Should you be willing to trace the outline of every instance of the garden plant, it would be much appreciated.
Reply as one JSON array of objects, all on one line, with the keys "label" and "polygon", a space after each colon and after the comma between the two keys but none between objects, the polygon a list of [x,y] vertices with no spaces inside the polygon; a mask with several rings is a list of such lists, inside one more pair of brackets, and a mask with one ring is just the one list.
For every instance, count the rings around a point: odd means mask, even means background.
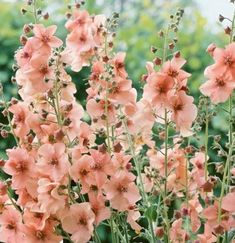
[{"label": "garden plant", "polygon": [[[169,22],[164,28],[153,33],[161,41],[161,46],[149,46],[155,58],[146,62],[146,72],[139,82],[143,88],[140,93],[132,86],[131,75],[125,68],[125,52],[115,51],[115,39],[118,29],[119,13],[111,13],[108,17],[88,13],[85,1],[76,1],[68,6],[67,19],[65,27],[67,34],[65,43],[56,36],[57,25],[45,24],[45,20],[53,18],[39,6],[39,0],[28,0],[22,7],[22,15],[32,15],[35,22],[25,24],[20,39],[21,45],[15,53],[14,76],[12,80],[18,88],[18,98],[6,99],[4,92],[4,86],[0,87],[2,113],[9,123],[0,124],[1,136],[13,138],[16,146],[6,149],[7,159],[0,159],[0,168],[6,179],[0,181],[0,241],[10,243],[111,242],[150,242],[181,243],[185,242],[204,243],[223,243],[235,242],[235,156],[234,152],[235,144],[233,91],[235,87],[235,44],[234,40],[235,16],[219,16],[219,21],[225,23],[224,39],[228,42],[225,46],[217,47],[216,40],[205,50],[205,54],[211,57],[212,64],[204,68],[205,81],[200,87],[201,95],[198,102],[194,101],[188,86],[191,74],[183,70],[186,61],[177,46],[180,41],[177,37],[184,10],[178,9],[169,15]],[[85,105],[80,104],[75,98],[76,86],[70,74],[79,72],[85,67],[89,67],[90,72],[85,81],[87,84]],[[226,128],[227,132],[221,140],[221,135],[211,134],[209,127],[213,118],[218,115],[218,110],[227,119]],[[210,151],[216,152],[216,161],[210,157]],[[203,145],[198,146],[197,139],[203,139]],[[104,239],[102,232],[110,235]],[[230,5],[235,9],[233,0]]]}]

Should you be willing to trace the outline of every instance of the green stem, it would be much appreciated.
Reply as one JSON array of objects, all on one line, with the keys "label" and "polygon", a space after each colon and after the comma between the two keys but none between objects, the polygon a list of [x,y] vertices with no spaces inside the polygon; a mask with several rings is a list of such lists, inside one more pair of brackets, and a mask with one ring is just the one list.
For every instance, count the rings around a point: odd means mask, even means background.
[{"label": "green stem", "polygon": [[38,0],[33,0],[33,11],[34,21],[36,25],[38,21],[37,14],[37,10],[36,1]]},{"label": "green stem", "polygon": [[169,231],[169,225],[168,212],[166,203],[167,193],[167,187],[168,169],[168,134],[168,124],[167,113],[167,109],[165,109],[165,118],[164,116],[165,122],[165,137],[164,144],[165,148],[164,157],[164,170],[165,174],[164,183],[164,187],[163,202],[165,215],[166,219],[165,218],[166,226],[166,231],[165,240],[166,242],[170,242]]},{"label": "green stem", "polygon": [[[145,192],[144,187],[143,181],[141,173],[140,163],[137,158],[135,152],[134,146],[133,145],[133,141],[129,132],[129,131],[126,120],[125,121],[125,117],[122,121],[123,121],[123,123],[125,130],[129,146],[132,157],[134,161],[135,167],[139,181],[139,186],[140,190],[143,200],[144,204],[149,207],[150,206],[147,195]],[[148,219],[149,230],[150,230],[151,235],[152,243],[155,243],[155,236],[153,227],[153,223],[152,220]]]},{"label": "green stem", "polygon": [[15,209],[21,213],[22,215],[23,213],[23,212],[21,208],[17,205],[11,195],[11,193],[8,187],[7,192],[8,198],[9,198],[12,204],[15,208]]},{"label": "green stem", "polygon": [[207,172],[208,164],[208,137],[209,133],[208,129],[209,123],[208,108],[208,100],[206,100],[206,105],[205,103],[206,109],[206,113],[205,128],[205,146],[204,144],[205,148],[205,179],[207,182],[207,174],[208,170]]}]

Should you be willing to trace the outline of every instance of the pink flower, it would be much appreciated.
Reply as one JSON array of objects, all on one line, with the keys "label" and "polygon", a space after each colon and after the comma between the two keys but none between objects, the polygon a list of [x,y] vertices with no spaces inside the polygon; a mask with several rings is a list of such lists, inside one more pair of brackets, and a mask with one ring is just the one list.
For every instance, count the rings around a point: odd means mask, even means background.
[{"label": "pink flower", "polygon": [[65,151],[65,145],[62,143],[57,143],[53,144],[45,144],[40,147],[38,151],[39,158],[38,161],[38,167],[40,172],[45,175],[50,176],[53,180],[58,181],[62,179],[68,172],[68,170],[70,166],[70,164],[68,160],[68,156]]},{"label": "pink flower", "polygon": [[130,205],[134,205],[141,198],[137,187],[134,182],[135,178],[133,174],[125,172],[121,173],[117,174],[119,175],[112,176],[110,180],[104,187],[106,194],[107,199],[110,200],[111,206],[115,209],[120,210],[118,211],[123,211],[127,210]]},{"label": "pink flower", "polygon": [[32,226],[37,229],[42,229],[44,228],[46,224],[46,220],[48,219],[50,215],[46,212],[34,211],[30,211],[29,209],[25,209],[23,216],[24,223],[28,226]]},{"label": "pink flower", "polygon": [[106,207],[105,204],[105,199],[104,201],[103,197],[97,197],[96,199],[94,196],[92,200],[89,198],[91,205],[92,211],[94,212],[95,216],[95,224],[98,225],[103,221],[110,218],[111,216],[111,212],[110,208]]},{"label": "pink flower", "polygon": [[173,88],[174,84],[174,81],[167,76],[166,74],[157,72],[152,72],[148,77],[147,79],[147,83],[144,88],[144,93],[143,95],[144,99],[148,100],[149,101],[158,109],[162,106],[165,108],[167,107],[168,103],[167,95],[169,91]]},{"label": "pink flower", "polygon": [[26,76],[30,79],[29,80],[35,83],[37,82],[41,83],[43,81],[49,80],[53,78],[54,76],[54,74],[52,68],[48,65],[47,61],[47,57],[43,58],[42,58],[34,60],[32,64],[29,69],[25,72]]},{"label": "pink flower", "polygon": [[56,31],[57,27],[56,25],[53,25],[46,28],[41,24],[35,24],[33,30],[33,31],[35,35],[33,42],[34,40],[34,45],[38,47],[39,48],[45,45],[50,47],[52,48],[56,48],[62,45],[63,43],[60,39],[55,36],[54,35]]},{"label": "pink flower", "polygon": [[130,209],[128,212],[127,218],[127,222],[130,224],[131,228],[135,230],[138,234],[141,230],[141,226],[136,222],[140,217],[141,216],[140,212],[135,209],[135,207],[129,207]]},{"label": "pink flower", "polygon": [[222,200],[222,209],[223,209],[231,213],[234,213],[235,211],[235,203],[234,205],[235,199],[235,192],[230,192],[232,193],[228,193]]},{"label": "pink flower", "polygon": [[0,241],[12,243],[17,243],[22,242],[23,238],[22,227],[22,218],[20,212],[13,208],[9,207],[7,207],[0,216]]},{"label": "pink flower", "polygon": [[24,243],[30,243],[28,242],[37,243],[57,243],[61,241],[62,239],[62,237],[58,235],[54,232],[54,226],[53,224],[48,222],[45,226],[44,228],[40,229],[33,225],[27,225],[29,224],[24,225],[23,229],[24,235],[25,233],[24,239]]},{"label": "pink flower", "polygon": [[15,104],[14,104],[9,107],[9,111],[13,114],[12,124],[13,122],[14,131],[16,135],[17,136],[21,138],[25,137],[28,133],[29,133],[30,129],[27,119],[30,113],[29,110],[28,106],[24,103],[19,101]]},{"label": "pink flower", "polygon": [[111,88],[110,86],[110,91],[108,97],[114,104],[120,104],[124,105],[129,103],[132,102],[134,103],[136,98],[136,90],[131,88],[131,80],[125,79],[118,77],[116,77],[113,82]]},{"label": "pink flower", "polygon": [[58,211],[63,209],[65,207],[67,199],[66,193],[62,191],[66,188],[64,185],[57,182],[52,182],[48,179],[44,178],[40,178],[38,182],[38,200],[40,207],[41,210],[48,213],[53,214],[57,213]]},{"label": "pink flower", "polygon": [[82,157],[76,160],[74,160],[73,164],[70,169],[69,172],[74,181],[76,181],[80,180],[81,184],[85,186],[90,184],[93,182],[93,178],[91,174],[91,163],[93,162],[93,158],[91,156],[87,155],[83,155]]},{"label": "pink flower", "polygon": [[180,57],[174,57],[171,61],[167,61],[167,62],[163,64],[163,66],[161,70],[161,72],[165,74],[176,83],[179,88],[186,85],[187,80],[191,75],[180,68],[186,63],[186,60]]},{"label": "pink flower", "polygon": [[182,230],[182,221],[184,220],[180,219],[178,219],[174,221],[170,230],[170,238],[172,242],[177,243],[185,243],[186,241],[186,232],[183,228]]},{"label": "pink flower", "polygon": [[200,90],[203,95],[208,96],[209,96],[212,102],[216,104],[224,102],[228,99],[232,92],[235,86],[232,76],[226,73],[212,72],[212,70],[211,69],[207,69],[206,74],[207,75],[209,76],[209,80],[200,86]]},{"label": "pink flower", "polygon": [[197,235],[198,239],[200,242],[201,243],[212,243],[217,241],[217,239],[215,235],[213,235],[212,231],[210,226],[206,223],[204,229],[204,234],[199,234]]},{"label": "pink flower", "polygon": [[35,175],[35,167],[34,160],[29,154],[27,150],[19,148],[15,148],[17,149],[11,149],[7,150],[7,153],[9,158],[5,164],[4,167],[4,171],[8,174],[12,176],[12,187],[15,189],[24,188]]},{"label": "pink flower", "polygon": [[108,175],[112,175],[113,173],[113,168],[110,157],[108,153],[102,153],[96,150],[90,150],[91,157],[94,159],[91,161],[90,165],[92,173],[98,184],[98,186],[101,186],[106,182],[107,178]]},{"label": "pink flower", "polygon": [[170,107],[172,111],[171,121],[172,119],[176,124],[177,129],[179,130],[181,135],[185,137],[192,135],[191,128],[192,124],[195,119],[197,115],[197,109],[195,105],[193,103],[193,97],[189,96],[183,91],[180,91],[176,94],[169,97]]},{"label": "pink flower", "polygon": [[120,53],[117,53],[113,60],[114,67],[114,71],[115,75],[121,77],[121,78],[126,79],[128,75],[125,69],[125,65],[124,62],[126,54],[127,53],[122,52],[118,52]]},{"label": "pink flower", "polygon": [[215,61],[215,64],[211,66],[212,69],[219,74],[221,74],[227,72],[234,78],[235,76],[235,43],[230,43],[232,44],[227,45],[225,49],[219,48],[215,48],[215,50],[213,52],[213,57]]},{"label": "pink flower", "polygon": [[65,26],[70,32],[77,29],[81,28],[85,28],[87,24],[88,25],[91,24],[91,19],[88,12],[84,10],[80,11],[75,11],[74,10],[72,19],[70,19],[66,22]]},{"label": "pink flower", "polygon": [[93,225],[95,221],[95,215],[91,209],[91,207],[89,203],[85,202],[86,203],[74,204],[72,205],[69,210],[68,214],[63,217],[62,222],[62,226],[65,231],[71,234],[72,234],[71,239],[72,239],[74,243],[84,243],[88,242],[91,237],[93,233],[94,227]]}]

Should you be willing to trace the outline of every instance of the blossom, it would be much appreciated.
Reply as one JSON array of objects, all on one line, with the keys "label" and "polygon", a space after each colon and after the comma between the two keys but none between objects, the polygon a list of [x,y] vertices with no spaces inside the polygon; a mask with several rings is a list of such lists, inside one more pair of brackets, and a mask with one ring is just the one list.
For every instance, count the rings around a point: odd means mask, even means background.
[{"label": "blossom", "polygon": [[107,199],[109,199],[112,207],[118,210],[123,211],[127,210],[130,205],[134,205],[141,198],[137,187],[134,182],[135,178],[134,174],[124,172],[119,174],[110,178],[112,179],[106,184],[104,188],[105,190]]},{"label": "blossom", "polygon": [[13,114],[13,120],[12,118],[13,128],[15,133],[18,137],[22,138],[28,134],[30,130],[30,127],[28,121],[28,117],[30,113],[28,108],[26,104],[22,102],[17,102],[16,104],[12,104],[9,108],[8,110]]},{"label": "blossom", "polygon": [[186,60],[180,57],[173,57],[173,59],[164,63],[162,67],[161,72],[165,74],[176,83],[179,88],[186,85],[187,81],[187,80],[191,75],[180,68],[186,63]]},{"label": "blossom", "polygon": [[7,153],[9,158],[5,164],[4,167],[4,171],[8,174],[12,176],[12,188],[17,189],[25,187],[34,176],[35,174],[35,169],[34,158],[29,154],[27,150],[19,148],[14,148],[16,149],[11,149],[7,150]]},{"label": "blossom", "polygon": [[47,222],[43,229],[39,229],[34,225],[24,225],[23,230],[22,230],[24,233],[24,242],[43,243],[43,242],[48,243],[48,242],[52,243],[56,243],[60,242],[61,239],[62,241],[62,237],[58,235],[54,232],[54,225],[51,223]]},{"label": "blossom", "polygon": [[65,152],[65,145],[62,143],[56,143],[52,145],[50,144],[45,144],[40,147],[38,151],[39,158],[38,161],[38,168],[39,170],[42,174],[50,176],[53,180],[58,181],[62,179],[68,172],[70,164],[69,163],[67,154]]},{"label": "blossom", "polygon": [[176,124],[177,129],[179,130],[181,135],[185,137],[192,135],[191,126],[197,115],[197,109],[195,105],[193,103],[193,97],[189,96],[183,91],[179,91],[177,94],[171,95],[170,95],[169,99],[170,105],[172,112],[171,120],[173,120]]},{"label": "blossom", "polygon": [[63,43],[60,39],[55,36],[54,35],[56,31],[57,27],[56,25],[53,25],[46,28],[41,24],[35,24],[33,28],[33,31],[35,35],[34,40],[33,39],[34,45],[35,45],[39,48],[40,48],[45,45],[50,47],[52,48],[56,48],[62,45]]},{"label": "blossom", "polygon": [[113,59],[114,69],[114,71],[115,75],[125,79],[128,76],[126,71],[125,68],[124,61],[126,54],[127,53],[122,52],[118,52],[120,53],[117,53]]},{"label": "blossom", "polygon": [[13,208],[9,207],[7,207],[0,216],[0,226],[1,224],[0,231],[0,240],[4,242],[8,242],[13,243],[22,242],[23,238],[22,227],[22,220],[20,212]]},{"label": "blossom", "polygon": [[212,102],[216,104],[225,102],[229,97],[231,94],[235,86],[232,76],[231,76],[226,73],[215,73],[211,71],[207,70],[209,71],[206,71],[206,75],[208,72],[209,80],[200,86],[200,92],[206,96],[209,96]]},{"label": "blossom", "polygon": [[228,193],[222,200],[222,207],[221,205],[222,209],[223,209],[229,212],[234,213],[235,211],[235,207],[234,203],[235,197],[235,192],[230,192],[232,193]]},{"label": "blossom", "polygon": [[95,221],[95,215],[91,209],[91,207],[89,203],[85,202],[84,203],[76,204],[71,205],[71,206],[67,215],[66,214],[62,220],[62,225],[63,229],[67,231],[68,233],[72,234],[71,239],[76,243],[84,243],[88,242],[91,237],[93,233],[94,227],[93,225]]},{"label": "blossom", "polygon": [[213,52],[213,59],[215,60],[215,64],[213,66],[212,64],[213,71],[214,71],[221,74],[226,72],[226,73],[230,74],[234,79],[235,75],[235,53],[234,55],[235,49],[235,43],[230,43],[232,44],[227,45],[225,49],[221,48],[215,48],[215,50]]}]

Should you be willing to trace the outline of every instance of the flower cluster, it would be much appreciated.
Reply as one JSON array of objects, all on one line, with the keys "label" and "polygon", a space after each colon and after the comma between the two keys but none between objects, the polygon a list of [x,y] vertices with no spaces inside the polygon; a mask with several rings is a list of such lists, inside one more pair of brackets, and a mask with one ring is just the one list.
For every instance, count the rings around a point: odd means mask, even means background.
[{"label": "flower cluster", "polygon": [[[98,226],[110,227],[112,242],[133,242],[136,238],[153,243],[160,239],[166,242],[192,242],[199,243],[214,242],[230,232],[235,226],[233,202],[235,198],[234,192],[230,188],[230,176],[235,174],[231,161],[233,153],[233,134],[230,126],[230,145],[226,158],[220,197],[216,197],[213,192],[218,179],[208,173],[208,140],[200,149],[189,140],[196,136],[193,125],[197,116],[197,108],[187,86],[190,74],[181,68],[187,61],[181,57],[180,52],[171,52],[175,47],[171,42],[167,48],[166,43],[170,37],[169,32],[175,32],[184,10],[177,10],[167,30],[159,35],[165,40],[162,57],[157,57],[146,65],[148,73],[143,76],[144,84],[142,97],[137,100],[137,93],[125,68],[125,52],[114,52],[113,45],[116,24],[119,16],[115,12],[108,20],[102,15],[92,16],[78,5],[64,26],[68,31],[65,44],[55,35],[56,26],[47,26],[37,23],[24,26],[25,35],[22,42],[22,47],[17,50],[15,56],[17,67],[15,78],[21,99],[12,98],[10,102],[5,102],[3,114],[9,119],[9,125],[0,132],[11,133],[16,141],[16,146],[6,151],[8,159],[0,161],[1,170],[8,176],[7,180],[0,183],[0,241],[8,243],[22,242],[39,243],[57,243],[64,239],[70,242],[83,243],[90,241],[101,242]],[[232,94],[234,73],[233,67],[234,43],[231,43],[224,51],[212,45],[208,50],[217,62],[205,70],[209,80],[201,86],[202,93],[209,96],[214,103],[223,102]],[[79,71],[85,66],[92,66],[88,80],[87,96],[85,108],[75,100],[76,88],[67,70]],[[216,146],[221,148],[217,140]]]},{"label": "flower cluster", "polygon": [[207,50],[213,58],[215,62],[214,64],[206,68],[205,75],[209,80],[205,83],[201,85],[200,90],[205,96],[209,96],[212,102],[216,104],[218,103],[225,102],[229,97],[232,93],[235,87],[234,79],[235,77],[235,43],[230,43],[225,49],[219,48],[214,44],[210,45]]}]

